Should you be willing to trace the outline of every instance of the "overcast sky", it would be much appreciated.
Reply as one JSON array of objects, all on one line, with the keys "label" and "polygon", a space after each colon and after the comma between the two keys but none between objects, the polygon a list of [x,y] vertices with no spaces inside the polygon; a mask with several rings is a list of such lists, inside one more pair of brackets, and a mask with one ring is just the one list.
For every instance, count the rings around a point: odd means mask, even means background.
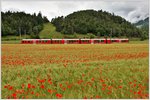
[{"label": "overcast sky", "polygon": [[65,16],[75,11],[82,10],[90,9],[99,10],[101,9],[115,14],[123,17],[127,20],[133,23],[139,20],[144,19],[149,16],[149,0],[79,0],[40,0],[2,0],[1,3],[2,8],[1,6],[2,11],[14,10],[15,11],[24,11],[27,13],[38,13],[40,10],[45,17],[46,15],[49,20],[58,16]]}]

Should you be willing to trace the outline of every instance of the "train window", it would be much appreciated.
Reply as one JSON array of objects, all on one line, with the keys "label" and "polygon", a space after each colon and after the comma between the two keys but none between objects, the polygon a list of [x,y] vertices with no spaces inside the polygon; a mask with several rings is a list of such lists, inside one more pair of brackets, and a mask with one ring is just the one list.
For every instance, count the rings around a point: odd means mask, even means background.
[{"label": "train window", "polygon": [[126,42],[126,40],[122,40],[122,42]]},{"label": "train window", "polygon": [[101,42],[104,42],[104,40],[101,40]]},{"label": "train window", "polygon": [[116,40],[111,40],[111,42],[116,42]]}]

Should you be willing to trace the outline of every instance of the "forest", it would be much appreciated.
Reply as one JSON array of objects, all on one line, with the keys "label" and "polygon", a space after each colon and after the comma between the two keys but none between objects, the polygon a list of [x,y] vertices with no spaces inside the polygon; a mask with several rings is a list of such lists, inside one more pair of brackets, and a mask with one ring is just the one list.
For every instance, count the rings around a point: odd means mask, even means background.
[{"label": "forest", "polygon": [[127,21],[123,18],[119,16],[118,16],[113,13],[112,14],[108,12],[100,10],[99,11],[91,10],[81,10],[83,11],[78,11],[68,15],[69,16],[62,16],[55,18],[52,19],[51,23],[55,25],[56,26],[56,30],[65,34],[72,34],[76,33],[85,34],[89,33],[95,35],[99,37],[103,36],[108,37],[129,37],[127,38],[133,37],[145,39],[148,38],[148,32],[138,28],[134,25],[131,23]]},{"label": "forest", "polygon": [[2,18],[2,37],[5,36],[9,35],[10,36],[19,36],[20,34],[23,35],[30,35],[32,39],[33,38],[39,38],[38,33],[39,35],[39,33],[43,28],[43,24],[49,22],[49,21],[46,16],[42,17],[42,15],[40,11],[37,15],[35,13],[31,15],[32,14],[27,14],[24,12],[16,12],[6,11],[8,12],[3,13],[5,12],[1,12]]}]

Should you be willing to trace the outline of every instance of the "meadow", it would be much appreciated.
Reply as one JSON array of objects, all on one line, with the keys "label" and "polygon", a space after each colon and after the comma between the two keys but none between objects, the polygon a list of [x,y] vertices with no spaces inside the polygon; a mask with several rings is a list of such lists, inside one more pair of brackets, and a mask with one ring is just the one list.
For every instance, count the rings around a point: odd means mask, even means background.
[{"label": "meadow", "polygon": [[2,53],[1,57],[2,61],[1,73],[2,79],[1,77],[2,85],[1,89],[3,99],[16,98],[20,98],[34,99],[38,98],[43,99],[49,98],[56,99],[54,98],[60,99],[64,98],[66,99],[70,98],[89,99],[95,99],[93,98],[102,99],[128,99],[132,98],[137,99],[149,99],[149,81],[148,70],[149,58],[148,43],[128,43],[126,44],[101,44],[103,45],[95,44],[91,45],[91,44],[84,45],[80,44],[60,45],[61,44],[56,45],[44,44],[40,45],[32,44],[2,44]]}]

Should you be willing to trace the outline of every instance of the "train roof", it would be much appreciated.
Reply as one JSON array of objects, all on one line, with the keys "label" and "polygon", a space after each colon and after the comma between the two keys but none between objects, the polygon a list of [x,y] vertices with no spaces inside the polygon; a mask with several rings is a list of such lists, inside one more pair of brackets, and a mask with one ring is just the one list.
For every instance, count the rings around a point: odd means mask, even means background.
[{"label": "train roof", "polygon": [[[107,38],[109,40],[130,40],[127,38],[120,38],[122,39],[118,38]],[[21,40],[25,41],[38,40],[52,40],[50,39],[23,39]],[[97,38],[93,39],[80,39],[83,40],[104,40],[105,38],[95,39]],[[54,40],[80,40],[78,39],[51,39]]]}]

